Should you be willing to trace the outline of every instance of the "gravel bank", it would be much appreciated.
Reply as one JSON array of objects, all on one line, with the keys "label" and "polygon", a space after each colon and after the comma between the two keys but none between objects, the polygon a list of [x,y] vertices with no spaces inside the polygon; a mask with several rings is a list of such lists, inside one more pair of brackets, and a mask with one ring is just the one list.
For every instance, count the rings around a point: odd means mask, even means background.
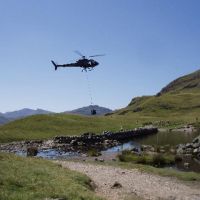
[{"label": "gravel bank", "polygon": [[[91,178],[97,186],[96,191],[97,194],[109,200],[138,199],[143,198],[141,199],[156,200],[160,199],[165,200],[200,200],[200,186],[190,186],[181,181],[179,181],[173,178],[165,177],[144,173],[136,169],[129,170],[111,166],[96,165],[87,163],[66,161],[56,161],[64,166],[72,170],[75,170],[85,174]],[[122,186],[114,187],[113,186],[116,182]]]}]

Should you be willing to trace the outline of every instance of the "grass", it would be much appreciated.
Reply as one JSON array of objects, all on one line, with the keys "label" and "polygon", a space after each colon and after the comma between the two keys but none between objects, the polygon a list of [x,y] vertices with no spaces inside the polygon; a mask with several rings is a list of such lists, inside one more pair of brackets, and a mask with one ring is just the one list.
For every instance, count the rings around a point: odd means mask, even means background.
[{"label": "grass", "polygon": [[120,110],[113,114],[114,115],[124,116],[126,118],[132,118],[135,123],[137,119],[137,124],[150,124],[154,125],[158,127],[173,128],[187,124],[196,124],[196,122],[200,122],[200,101],[199,103],[200,96],[200,92],[192,93],[180,92],[182,93],[172,94],[170,93],[164,94],[158,97],[156,96],[146,96],[142,97],[134,98],[128,106]]},{"label": "grass", "polygon": [[144,153],[140,155],[135,154],[128,150],[124,150],[126,151],[122,151],[122,154],[118,155],[119,160],[122,162],[130,162],[140,164],[150,165],[158,167],[162,167],[168,165],[170,165],[175,163],[175,157],[174,155],[166,154],[154,154],[156,155],[146,154]]},{"label": "grass", "polygon": [[41,139],[46,139],[54,137],[58,135],[79,135],[88,132],[100,133],[105,130],[114,131],[118,131],[122,126],[124,130],[125,129],[131,129],[142,126],[148,124],[152,124],[158,127],[173,128],[181,126],[185,124],[192,123],[195,125],[197,125],[196,118],[200,119],[200,109],[197,109],[190,112],[188,111],[176,113],[167,111],[162,114],[162,112],[158,113],[149,113],[147,112],[143,113],[138,112],[134,113],[128,113],[124,115],[120,115],[116,114],[108,116],[98,116],[92,117],[76,115],[58,114],[44,115],[40,115],[32,116],[14,121],[0,127],[0,143],[24,140]]},{"label": "grass", "polygon": [[132,119],[128,119],[121,117],[110,116],[108,117],[98,116],[92,117],[76,115],[58,114],[53,114],[51,115],[40,115],[32,116],[22,119],[11,122],[3,126],[0,126],[0,142],[8,142],[20,140],[40,139],[44,139],[53,137],[57,135],[79,135],[86,132],[91,132],[100,133],[105,130],[110,130],[112,131],[119,130],[121,126],[127,129],[135,128],[137,126],[133,123],[130,123]]},{"label": "grass", "polygon": [[100,198],[96,197],[91,189],[90,183],[90,179],[86,176],[76,172],[66,169],[61,168],[60,166],[53,163],[49,161],[33,158],[23,158],[10,154],[0,153],[0,199],[5,200],[42,200],[47,199],[60,198],[68,200],[100,200]]},{"label": "grass", "polygon": [[126,151],[122,152],[122,155],[119,155],[119,162],[116,163],[117,166],[119,166],[127,168],[136,168],[143,172],[151,173],[156,174],[162,176],[175,177],[179,179],[179,180],[190,181],[200,181],[200,175],[199,173],[191,172],[185,172],[176,170],[172,168],[157,168],[159,167],[163,167],[163,166],[172,164],[175,162],[176,156],[167,154],[163,154],[151,155],[144,154],[141,156],[134,154],[129,151]]},{"label": "grass", "polygon": [[116,165],[125,168],[129,169],[136,168],[142,172],[151,173],[157,175],[168,177],[174,177],[180,180],[187,181],[200,181],[200,174],[195,172],[185,172],[176,170],[172,168],[158,168],[148,165],[138,164],[127,162],[118,162],[114,164]]}]

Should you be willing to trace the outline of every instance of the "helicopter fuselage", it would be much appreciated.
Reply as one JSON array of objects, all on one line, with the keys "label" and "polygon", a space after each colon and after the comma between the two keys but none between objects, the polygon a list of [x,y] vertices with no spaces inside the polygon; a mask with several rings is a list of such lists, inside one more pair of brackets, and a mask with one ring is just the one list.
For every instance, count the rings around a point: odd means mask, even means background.
[{"label": "helicopter fuselage", "polygon": [[55,63],[53,60],[52,62],[55,67],[55,69],[56,71],[58,67],[80,67],[84,69],[82,70],[86,70],[88,69],[90,70],[97,66],[99,63],[96,61],[92,59],[88,59],[85,58],[77,60],[75,63],[64,64],[60,65],[59,64],[55,64]]}]

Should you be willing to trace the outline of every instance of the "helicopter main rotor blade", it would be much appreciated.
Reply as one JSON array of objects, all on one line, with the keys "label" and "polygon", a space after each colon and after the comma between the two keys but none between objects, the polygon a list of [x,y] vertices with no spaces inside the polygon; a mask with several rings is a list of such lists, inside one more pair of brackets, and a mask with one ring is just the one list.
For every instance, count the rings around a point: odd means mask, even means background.
[{"label": "helicopter main rotor blade", "polygon": [[75,53],[82,57],[84,57],[84,55],[80,52],[76,50],[75,52],[74,50]]},{"label": "helicopter main rotor blade", "polygon": [[88,57],[94,57],[105,56],[105,54],[99,54],[90,56]]}]

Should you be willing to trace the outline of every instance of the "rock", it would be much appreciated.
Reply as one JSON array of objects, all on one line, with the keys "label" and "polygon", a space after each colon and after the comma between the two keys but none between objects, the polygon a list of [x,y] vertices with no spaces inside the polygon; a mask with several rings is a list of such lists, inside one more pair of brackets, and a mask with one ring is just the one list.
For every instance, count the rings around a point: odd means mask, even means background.
[{"label": "rock", "polygon": [[185,152],[182,148],[178,148],[176,151],[176,153],[180,155],[185,153]]},{"label": "rock", "polygon": [[130,150],[133,152],[134,152],[138,153],[139,151],[139,149],[135,147]]},{"label": "rock", "polygon": [[175,154],[176,152],[176,150],[172,148],[170,149],[170,153]]},{"label": "rock", "polygon": [[193,144],[191,143],[187,143],[186,146],[186,148],[192,148],[193,146]]},{"label": "rock", "polygon": [[185,152],[187,153],[185,154],[191,154],[193,152],[193,148],[187,148]]},{"label": "rock", "polygon": [[155,148],[153,146],[149,145],[142,145],[141,148],[142,151],[148,151],[155,152]]},{"label": "rock", "polygon": [[188,163],[184,163],[184,167],[187,168],[189,168],[190,164]]},{"label": "rock", "polygon": [[193,141],[193,143],[200,143],[200,136],[196,137]]},{"label": "rock", "polygon": [[197,148],[193,150],[193,154],[197,154],[198,152],[198,148]]},{"label": "rock", "polygon": [[121,188],[122,186],[119,182],[115,182],[112,186],[111,188],[113,189],[117,188]]},{"label": "rock", "polygon": [[28,147],[27,150],[27,156],[36,156],[38,152],[38,148],[34,146],[30,147]]},{"label": "rock", "polygon": [[78,144],[77,140],[73,140],[69,143],[74,146]]},{"label": "rock", "polygon": [[160,153],[165,153],[166,151],[164,149],[160,149]]},{"label": "rock", "polygon": [[181,144],[177,145],[177,148],[180,148],[184,150],[186,149],[186,145],[184,144]]},{"label": "rock", "polygon": [[90,185],[93,191],[94,190],[98,187],[97,186],[94,181],[90,180]]}]

